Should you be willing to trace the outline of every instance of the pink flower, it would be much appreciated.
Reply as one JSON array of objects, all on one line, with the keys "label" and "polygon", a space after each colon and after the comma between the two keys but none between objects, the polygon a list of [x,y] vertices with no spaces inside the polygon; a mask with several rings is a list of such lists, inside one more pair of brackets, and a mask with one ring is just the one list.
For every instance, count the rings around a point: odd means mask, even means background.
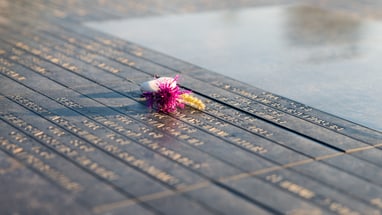
[{"label": "pink flower", "polygon": [[180,96],[183,94],[187,94],[192,93],[189,91],[181,90],[177,84],[177,81],[179,77],[177,74],[174,78],[164,77],[160,78],[141,84],[141,89],[143,92],[143,96],[146,98],[148,106],[162,112],[168,113],[176,111],[178,107],[183,108],[184,104],[181,101]]}]

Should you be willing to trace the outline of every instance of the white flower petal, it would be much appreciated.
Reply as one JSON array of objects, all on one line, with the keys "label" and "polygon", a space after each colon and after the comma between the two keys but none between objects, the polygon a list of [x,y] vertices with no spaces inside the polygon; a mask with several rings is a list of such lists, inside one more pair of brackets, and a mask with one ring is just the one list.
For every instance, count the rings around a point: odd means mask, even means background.
[{"label": "white flower petal", "polygon": [[140,90],[143,92],[155,92],[159,90],[159,85],[160,83],[164,83],[166,82],[170,83],[172,82],[171,86],[174,87],[176,87],[176,81],[174,81],[174,78],[168,77],[160,77],[162,78],[155,79],[150,81],[144,82],[140,84]]}]

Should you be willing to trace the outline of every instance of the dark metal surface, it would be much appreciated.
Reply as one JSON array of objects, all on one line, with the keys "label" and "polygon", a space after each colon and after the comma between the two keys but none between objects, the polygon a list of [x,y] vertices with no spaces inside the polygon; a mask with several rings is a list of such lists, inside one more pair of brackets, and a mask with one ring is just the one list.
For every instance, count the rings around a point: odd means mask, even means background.
[{"label": "dark metal surface", "polygon": [[[382,133],[323,112],[292,100],[203,69],[199,67],[140,46],[85,27],[81,22],[166,13],[196,11],[233,7],[229,1],[207,1],[184,4],[176,1],[163,4],[146,1],[132,4],[119,1],[72,1],[68,4],[53,1],[3,1],[0,5],[3,9],[0,14],[0,146],[0,214],[296,214],[380,214],[382,207],[382,185],[381,160]],[[145,102],[141,97],[138,83],[152,79],[153,75],[172,76],[181,74],[180,85],[191,90],[206,103],[206,110],[200,111],[188,107],[172,114],[157,113],[147,108]],[[238,1],[235,6],[251,6],[270,3]]]}]

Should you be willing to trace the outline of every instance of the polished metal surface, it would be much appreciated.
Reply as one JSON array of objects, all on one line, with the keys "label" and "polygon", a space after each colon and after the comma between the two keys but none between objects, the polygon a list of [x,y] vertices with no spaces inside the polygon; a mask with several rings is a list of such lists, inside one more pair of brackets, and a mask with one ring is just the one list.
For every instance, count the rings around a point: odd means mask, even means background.
[{"label": "polished metal surface", "polygon": [[[109,1],[79,0],[64,1],[58,0],[0,0],[0,214],[43,214],[167,215],[266,215],[270,214],[311,215],[335,214],[342,215],[380,215],[382,211],[382,132],[352,122],[271,92],[276,92],[318,107],[330,107],[340,115],[374,128],[379,128],[378,111],[380,51],[378,32],[381,3],[368,1],[360,3],[342,0],[317,2],[309,6],[298,4],[286,6],[292,0],[205,0],[185,1],[171,0]],[[205,108],[194,109],[190,104],[171,113],[161,111],[155,106],[150,108],[140,89],[140,83],[159,77],[176,77],[180,87],[192,91],[192,95],[204,102]],[[154,50],[164,47],[175,52],[173,57]],[[128,33],[128,40],[115,37],[116,29],[120,34]]]}]

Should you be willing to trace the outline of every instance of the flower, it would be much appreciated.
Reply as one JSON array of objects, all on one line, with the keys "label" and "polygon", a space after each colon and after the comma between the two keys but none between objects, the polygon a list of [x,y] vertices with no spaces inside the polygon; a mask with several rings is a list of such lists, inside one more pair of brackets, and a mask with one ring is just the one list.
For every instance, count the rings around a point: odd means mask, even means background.
[{"label": "flower", "polygon": [[168,113],[176,111],[178,107],[183,108],[184,106],[180,97],[182,95],[192,93],[189,91],[181,90],[177,84],[177,81],[179,77],[178,75],[173,78],[169,77],[162,77],[151,81],[145,82],[141,84],[141,90],[143,91],[143,95],[146,99],[149,107],[157,109],[162,112]]},{"label": "flower", "polygon": [[199,99],[191,95],[191,91],[183,90],[177,85],[178,75],[173,78],[169,77],[163,77],[159,78],[149,81],[140,84],[142,95],[146,98],[148,106],[162,112],[166,113],[175,112],[179,106],[179,108],[183,108],[185,104],[200,110],[204,110],[205,106],[203,102]]}]

